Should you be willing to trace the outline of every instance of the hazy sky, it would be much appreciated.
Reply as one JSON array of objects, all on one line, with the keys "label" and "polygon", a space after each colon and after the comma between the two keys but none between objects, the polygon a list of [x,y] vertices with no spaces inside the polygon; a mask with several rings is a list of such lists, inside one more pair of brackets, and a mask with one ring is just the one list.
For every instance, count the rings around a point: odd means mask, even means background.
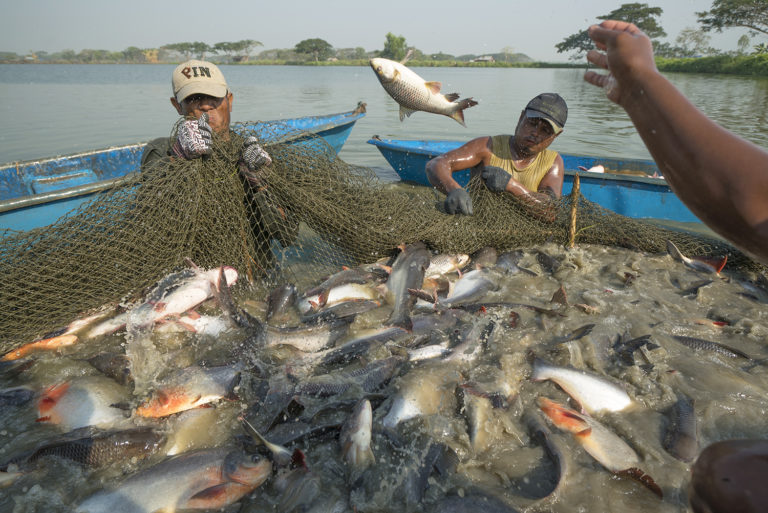
[{"label": "hazy sky", "polygon": [[[408,44],[428,53],[471,54],[494,53],[510,47],[537,60],[554,62],[567,60],[566,54],[557,54],[554,45],[568,36],[596,22],[596,16],[605,15],[629,0],[555,0],[533,1],[505,0],[443,1],[395,0],[378,1],[352,0],[229,0],[225,2],[196,0],[175,1],[159,0],[17,0],[7,2],[3,9],[3,29],[0,33],[0,50],[22,54],[40,50],[53,52],[70,49],[78,52],[85,48],[117,51],[132,46],[148,48],[176,42],[201,41],[212,45],[218,42],[254,39],[263,42],[263,49],[291,48],[303,39],[322,38],[336,48],[361,46],[368,51],[382,48],[387,31],[404,36]],[[664,9],[660,21],[671,43],[685,27],[697,27],[695,12],[709,10],[712,0],[650,0],[648,5]],[[722,34],[712,33],[711,46],[731,51],[744,30],[730,29]]]}]

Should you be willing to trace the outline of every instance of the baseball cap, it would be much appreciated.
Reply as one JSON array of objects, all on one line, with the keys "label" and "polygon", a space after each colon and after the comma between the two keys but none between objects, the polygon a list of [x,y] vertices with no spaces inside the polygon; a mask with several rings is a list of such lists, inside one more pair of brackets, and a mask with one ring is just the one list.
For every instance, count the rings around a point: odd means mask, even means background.
[{"label": "baseball cap", "polygon": [[173,93],[177,101],[181,102],[187,97],[194,94],[203,94],[219,98],[226,96],[228,87],[223,75],[218,67],[214,64],[206,61],[196,60],[189,60],[177,66],[172,75],[172,83]]},{"label": "baseball cap", "polygon": [[553,127],[555,133],[561,132],[567,119],[568,109],[566,103],[562,97],[555,93],[542,93],[531,100],[527,105],[525,109],[525,113],[528,118],[542,118],[548,121]]}]

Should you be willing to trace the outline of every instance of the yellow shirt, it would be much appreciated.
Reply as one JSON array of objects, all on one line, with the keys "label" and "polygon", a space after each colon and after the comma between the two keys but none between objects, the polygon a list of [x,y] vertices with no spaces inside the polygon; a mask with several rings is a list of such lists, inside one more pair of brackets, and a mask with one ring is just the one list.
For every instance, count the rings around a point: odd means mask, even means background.
[{"label": "yellow shirt", "polygon": [[492,153],[489,165],[500,167],[509,173],[512,177],[523,185],[527,189],[533,192],[537,191],[540,183],[543,178],[551,168],[558,154],[556,151],[546,149],[537,155],[535,159],[527,166],[521,169],[514,166],[509,143],[511,135],[498,135],[492,137]]}]

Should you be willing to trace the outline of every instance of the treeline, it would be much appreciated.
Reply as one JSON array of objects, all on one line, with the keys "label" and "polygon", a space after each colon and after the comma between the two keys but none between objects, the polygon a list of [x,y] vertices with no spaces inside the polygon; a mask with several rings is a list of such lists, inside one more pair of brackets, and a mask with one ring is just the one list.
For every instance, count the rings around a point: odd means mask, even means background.
[{"label": "treeline", "polygon": [[[290,49],[269,49],[256,53],[256,48],[264,45],[259,41],[250,39],[233,42],[220,42],[211,45],[203,42],[183,42],[167,44],[159,48],[142,49],[134,46],[115,52],[104,50],[85,49],[79,52],[67,49],[59,52],[36,51],[22,56],[12,52],[0,52],[0,63],[121,63],[125,64],[142,63],[175,63],[194,58],[212,61],[221,64],[233,63],[274,64],[318,64],[325,63],[354,65],[367,62],[369,58],[381,56],[401,60],[406,51],[406,38],[387,33],[384,49],[368,51],[361,47],[336,49],[328,42],[318,38],[303,40]],[[411,48],[412,61],[435,63],[439,65],[453,65],[457,63],[471,63],[481,65],[489,65],[494,63],[509,64],[533,62],[526,54],[512,52],[510,48],[498,53],[483,55],[468,54],[456,56],[444,53],[426,54],[416,48]]]},{"label": "treeline", "polygon": [[719,55],[696,58],[656,58],[657,67],[660,71],[673,72],[728,74],[762,76],[768,76],[768,54],[759,54],[755,55]]}]

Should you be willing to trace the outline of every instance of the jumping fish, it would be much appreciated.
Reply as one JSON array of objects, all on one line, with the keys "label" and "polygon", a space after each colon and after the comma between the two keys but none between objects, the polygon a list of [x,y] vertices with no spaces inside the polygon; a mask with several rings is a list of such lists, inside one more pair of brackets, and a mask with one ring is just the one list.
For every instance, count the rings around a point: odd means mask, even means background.
[{"label": "jumping fish", "polygon": [[402,422],[420,416],[432,415],[442,411],[448,411],[454,409],[455,399],[454,393],[460,377],[458,371],[450,366],[437,365],[413,370],[401,378],[397,384],[397,391],[393,398],[388,414],[382,419],[382,425],[386,428],[392,429]]},{"label": "jumping fish", "polygon": [[682,253],[672,241],[667,240],[667,253],[675,260],[681,262],[686,266],[694,270],[707,273],[718,274],[722,271],[727,261],[727,255],[721,259],[689,258],[682,254]]},{"label": "jumping fish", "polygon": [[533,372],[531,376],[532,381],[552,380],[570,395],[587,412],[591,414],[604,411],[616,412],[624,410],[633,404],[632,400],[624,389],[603,377],[584,371],[580,370],[554,366],[536,357],[533,364]]},{"label": "jumping fish", "polygon": [[591,417],[578,413],[544,397],[539,397],[538,402],[541,409],[552,422],[560,429],[571,432],[586,451],[602,465],[613,473],[626,475],[639,481],[660,497],[663,495],[661,489],[650,476],[646,474],[638,467],[640,460],[635,451],[625,442],[611,431]]},{"label": "jumping fish", "polygon": [[342,427],[339,438],[339,442],[341,446],[342,459],[356,472],[364,469],[376,461],[371,448],[372,408],[369,400],[364,398],[358,402]]},{"label": "jumping fish", "polygon": [[37,405],[39,417],[36,422],[45,422],[55,424],[68,431],[87,426],[94,426],[106,429],[121,425],[127,421],[127,414],[122,408],[118,407],[126,398],[126,391],[120,386],[109,378],[93,376],[73,379],[50,386],[42,394]]},{"label": "jumping fish", "polygon": [[210,403],[231,395],[235,386],[239,383],[242,367],[239,363],[234,365],[205,368],[194,366],[177,371],[164,380],[154,392],[151,397],[136,407],[135,414],[142,417],[150,417],[154,418],[166,416]]},{"label": "jumping fish", "polygon": [[114,513],[127,512],[136,513],[171,512],[190,509],[219,509],[234,503],[258,487],[271,475],[272,465],[268,460],[257,455],[250,456],[225,447],[188,452],[170,458],[144,471],[132,475],[114,488],[100,491],[89,497],[75,508],[76,513]]},{"label": "jumping fish", "polygon": [[471,98],[466,98],[457,102],[460,94],[452,93],[447,95],[439,94],[443,84],[433,81],[427,82],[414,72],[403,64],[383,58],[374,58],[370,60],[370,65],[382,85],[387,92],[400,106],[400,121],[416,111],[422,111],[445,115],[452,118],[466,127],[464,120],[463,110],[478,104]]},{"label": "jumping fish", "polygon": [[403,247],[393,264],[390,276],[386,283],[387,293],[387,299],[393,306],[393,311],[386,324],[400,327],[410,330],[413,326],[410,314],[415,298],[409,293],[409,289],[417,289],[423,285],[425,272],[429,265],[430,255],[424,243],[418,242]]}]

